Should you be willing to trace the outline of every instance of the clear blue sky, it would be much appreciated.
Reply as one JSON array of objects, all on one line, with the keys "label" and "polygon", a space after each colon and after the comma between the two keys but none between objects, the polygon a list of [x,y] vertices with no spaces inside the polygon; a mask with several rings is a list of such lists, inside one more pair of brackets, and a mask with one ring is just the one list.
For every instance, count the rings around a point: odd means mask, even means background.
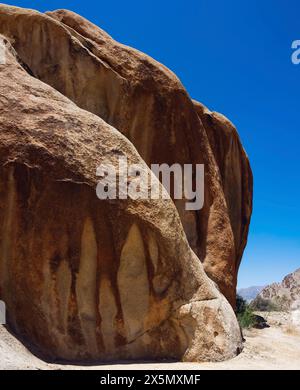
[{"label": "clear blue sky", "polygon": [[300,116],[300,66],[293,65],[290,60],[292,40],[300,39],[300,0],[164,0],[66,1],[62,0],[48,1],[6,1],[5,3],[44,11],[60,8],[70,9],[86,17],[101,27],[116,39],[147,53],[170,68],[178,75],[192,97],[202,102],[210,108],[223,113],[231,119],[237,127],[250,159],[254,175],[255,190],[254,195],[254,209],[249,239],[239,275],[239,286],[259,285],[279,280],[286,274],[300,266]]}]

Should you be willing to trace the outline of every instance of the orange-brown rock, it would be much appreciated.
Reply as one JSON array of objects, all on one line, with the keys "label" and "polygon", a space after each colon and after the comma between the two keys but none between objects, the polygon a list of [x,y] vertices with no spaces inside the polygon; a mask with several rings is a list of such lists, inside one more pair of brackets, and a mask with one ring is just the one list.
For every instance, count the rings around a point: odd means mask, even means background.
[{"label": "orange-brown rock", "polygon": [[[233,357],[241,350],[241,334],[232,308],[205,273],[201,263],[189,246],[172,199],[144,200],[98,200],[95,193],[97,165],[106,160],[115,165],[119,156],[127,156],[129,163],[140,163],[149,175],[153,175],[130,141],[117,130],[92,113],[82,109],[55,89],[30,74],[28,67],[6,39],[2,38],[6,46],[6,63],[0,66],[0,115],[1,119],[0,152],[0,298],[6,302],[8,323],[16,334],[40,353],[50,358],[76,360],[154,359],[171,358],[193,361],[221,360]],[[28,19],[36,13],[8,8]]]},{"label": "orange-brown rock", "polygon": [[[202,210],[196,212],[184,210],[183,202],[175,201],[190,245],[204,265],[206,272],[218,285],[233,306],[235,302],[235,292],[238,267],[246,240],[251,210],[251,172],[245,168],[240,175],[248,175],[249,179],[236,175],[238,168],[231,165],[236,163],[238,157],[235,149],[230,157],[231,149],[227,149],[227,172],[234,171],[233,177],[226,177],[226,183],[233,183],[238,176],[238,189],[242,182],[243,192],[242,196],[236,191],[230,191],[221,176],[209,143],[214,127],[207,129],[203,125],[192,102],[184,88],[174,74],[166,68],[141,52],[117,43],[105,32],[83,18],[69,11],[61,10],[50,12],[45,15],[34,11],[0,5],[0,31],[10,39],[20,58],[34,76],[50,85],[72,100],[80,107],[97,115],[123,133],[136,147],[138,151],[147,164],[152,163],[204,163],[206,172],[205,179],[205,204]],[[224,141],[220,137],[220,149]],[[224,154],[220,154],[219,166]],[[232,203],[232,199],[237,195],[238,199]],[[239,204],[243,210],[238,210]],[[246,198],[247,205],[243,203]]]},{"label": "orange-brown rock", "polygon": [[223,190],[224,192],[232,229],[235,241],[235,274],[237,275],[242,256],[246,245],[252,209],[253,182],[252,173],[248,158],[242,145],[235,127],[225,116],[216,112],[211,112],[203,104],[194,101],[195,108],[203,124],[209,140],[210,145],[220,172]]}]

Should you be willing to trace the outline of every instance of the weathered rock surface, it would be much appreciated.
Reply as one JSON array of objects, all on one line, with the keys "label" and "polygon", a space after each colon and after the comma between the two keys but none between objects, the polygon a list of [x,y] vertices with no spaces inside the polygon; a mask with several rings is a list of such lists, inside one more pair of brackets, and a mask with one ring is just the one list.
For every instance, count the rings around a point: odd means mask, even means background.
[{"label": "weathered rock surface", "polygon": [[285,276],[281,283],[274,283],[267,286],[259,293],[257,297],[254,301],[254,305],[261,298],[269,301],[274,304],[277,309],[286,310],[296,310],[300,313],[300,268],[295,271],[289,275]]},{"label": "weathered rock surface", "polygon": [[[48,358],[75,360],[155,359],[170,358],[192,361],[223,360],[235,356],[241,349],[241,335],[232,308],[205,273],[202,264],[189,246],[177,211],[172,200],[98,200],[95,194],[96,168],[103,161],[116,164],[119,156],[127,156],[129,164],[140,163],[145,171],[151,173],[131,142],[118,131],[94,114],[82,109],[55,89],[32,76],[24,62],[24,54],[18,55],[8,41],[4,38],[7,47],[6,64],[0,66],[0,115],[1,119],[0,154],[0,298],[6,302],[8,323],[15,333],[40,353]],[[20,30],[20,37],[26,36],[26,24],[18,25],[18,20],[35,18],[36,13],[1,6],[0,24],[3,29],[3,14],[11,12],[20,14],[14,23]],[[27,24],[31,34],[32,47],[41,40]]]},{"label": "weathered rock surface", "polygon": [[194,101],[196,110],[204,126],[212,150],[221,175],[221,180],[227,206],[231,225],[234,236],[235,252],[235,274],[237,274],[244,250],[246,245],[252,209],[253,179],[249,161],[240,141],[238,134],[233,124],[225,117],[221,114],[210,111],[200,103]]},{"label": "weathered rock surface", "polygon": [[60,10],[43,14],[34,11],[0,5],[0,32],[9,38],[23,63],[32,75],[53,87],[76,103],[80,107],[95,114],[120,131],[133,143],[146,163],[165,163],[170,164],[205,163],[205,205],[200,211],[185,211],[183,201],[175,201],[189,244],[203,264],[206,272],[218,285],[231,304],[235,305],[235,292],[238,268],[246,242],[251,212],[252,187],[251,174],[247,158],[243,151],[236,133],[228,121],[213,114],[214,119],[211,125],[207,115],[200,113],[175,75],[166,68],[141,52],[119,44],[103,31],[80,16],[68,11]]}]

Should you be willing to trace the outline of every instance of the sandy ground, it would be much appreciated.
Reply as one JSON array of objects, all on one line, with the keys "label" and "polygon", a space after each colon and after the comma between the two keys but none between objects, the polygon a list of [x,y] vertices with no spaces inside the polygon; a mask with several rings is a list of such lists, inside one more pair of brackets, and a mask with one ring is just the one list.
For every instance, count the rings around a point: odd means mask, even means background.
[{"label": "sandy ground", "polygon": [[228,370],[235,369],[300,369],[300,327],[292,323],[290,315],[285,313],[275,313],[263,314],[267,318],[271,327],[261,330],[251,329],[244,332],[245,341],[243,352],[235,358],[229,361],[218,363],[126,363],[120,363],[111,365],[83,366],[49,364],[39,359],[33,355],[1,325],[0,328],[0,369],[36,369],[49,370],[80,369],[95,370],[134,369],[153,369],[157,370],[168,369],[179,369],[183,370],[193,369],[205,370],[222,369]]}]

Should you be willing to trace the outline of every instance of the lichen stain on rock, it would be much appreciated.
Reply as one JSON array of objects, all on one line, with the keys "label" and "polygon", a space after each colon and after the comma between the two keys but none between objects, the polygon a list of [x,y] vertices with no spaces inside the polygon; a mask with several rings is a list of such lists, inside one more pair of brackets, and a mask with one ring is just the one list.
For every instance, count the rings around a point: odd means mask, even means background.
[{"label": "lichen stain on rock", "polygon": [[123,315],[127,336],[127,341],[130,341],[138,336],[143,331],[144,325],[144,319],[147,315],[149,308],[149,286],[145,250],[141,233],[138,226],[134,223],[130,229],[121,253],[120,264],[117,277]]},{"label": "lichen stain on rock", "polygon": [[158,269],[159,255],[159,249],[154,234],[150,231],[148,234],[148,249],[150,256],[151,261],[153,266],[154,271],[154,275],[156,273]]},{"label": "lichen stain on rock", "polygon": [[69,267],[68,263],[66,261],[62,261],[59,266],[57,271],[56,280],[56,286],[59,302],[59,323],[63,334],[65,334],[67,330],[68,320],[68,310],[69,302],[71,291],[72,276]]},{"label": "lichen stain on rock", "polygon": [[81,241],[81,249],[79,270],[77,278],[76,289],[76,294],[78,305],[78,309],[82,331],[89,349],[93,353],[97,354],[97,342],[95,328],[97,315],[96,298],[96,287],[97,265],[97,245],[93,223],[91,219],[87,218],[84,223]]},{"label": "lichen stain on rock", "polygon": [[113,351],[115,348],[115,338],[116,336],[115,321],[118,311],[116,304],[115,298],[111,284],[110,280],[106,278],[102,278],[100,282],[99,301],[99,312],[101,316],[101,328],[105,349],[107,351]]}]

